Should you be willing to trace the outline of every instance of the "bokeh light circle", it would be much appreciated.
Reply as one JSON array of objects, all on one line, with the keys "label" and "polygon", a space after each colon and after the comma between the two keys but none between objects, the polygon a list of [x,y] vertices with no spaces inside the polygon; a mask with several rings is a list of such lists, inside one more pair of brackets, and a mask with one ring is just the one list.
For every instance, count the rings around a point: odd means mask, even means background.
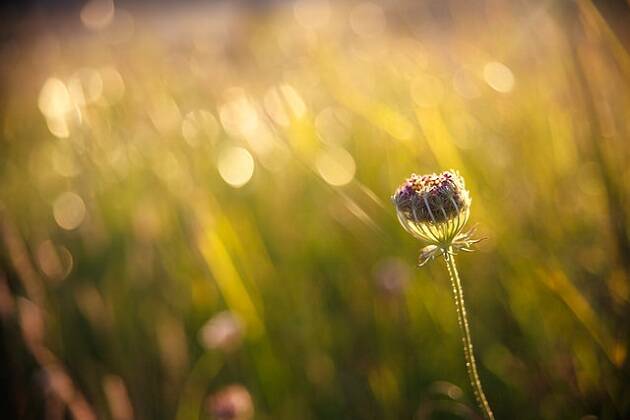
[{"label": "bokeh light circle", "polygon": [[323,179],[329,184],[333,186],[342,186],[348,184],[353,180],[356,170],[356,166],[355,161],[351,154],[342,148],[338,147],[331,147],[330,149],[320,154],[317,158],[315,165],[318,172]]},{"label": "bokeh light circle", "polygon": [[485,81],[495,90],[502,93],[508,93],[513,89],[515,81],[512,71],[505,65],[499,62],[489,62],[484,67],[483,73]]},{"label": "bokeh light circle", "polygon": [[84,202],[80,196],[73,192],[64,192],[57,197],[53,204],[53,215],[56,222],[61,228],[68,230],[73,230],[80,226],[84,220],[86,213],[86,207]]},{"label": "bokeh light circle", "polygon": [[254,160],[250,152],[244,148],[240,147],[229,147],[222,150],[218,157],[217,168],[222,179],[228,184],[233,187],[238,188],[243,186],[249,182],[253,175],[255,166]]}]

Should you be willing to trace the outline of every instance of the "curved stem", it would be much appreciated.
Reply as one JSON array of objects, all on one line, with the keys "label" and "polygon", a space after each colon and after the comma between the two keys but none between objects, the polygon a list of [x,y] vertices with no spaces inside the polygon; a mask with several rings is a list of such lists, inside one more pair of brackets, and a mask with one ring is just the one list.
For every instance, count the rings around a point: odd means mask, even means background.
[{"label": "curved stem", "polygon": [[457,268],[455,262],[451,247],[444,254],[446,263],[453,290],[457,311],[457,316],[463,343],[465,360],[469,378],[472,387],[479,407],[487,420],[494,420],[494,416],[484,393],[479,377],[475,360],[464,300],[463,291]]}]

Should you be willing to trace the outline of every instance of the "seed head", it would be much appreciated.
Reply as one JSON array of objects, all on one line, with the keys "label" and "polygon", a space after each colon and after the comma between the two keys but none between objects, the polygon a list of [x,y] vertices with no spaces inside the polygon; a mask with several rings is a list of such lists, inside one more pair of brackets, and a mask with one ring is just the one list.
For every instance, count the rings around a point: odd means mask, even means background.
[{"label": "seed head", "polygon": [[419,175],[413,174],[398,188],[392,197],[400,223],[410,234],[419,239],[427,241],[431,244],[424,249],[421,255],[423,262],[440,253],[447,252],[452,248],[468,250],[469,246],[478,241],[470,239],[470,233],[461,232],[469,217],[471,199],[463,178],[454,169],[437,174]]},{"label": "seed head", "polygon": [[471,201],[468,192],[465,187],[463,178],[455,171],[446,171],[440,174],[417,175],[413,174],[399,187],[393,197],[397,210],[407,218],[420,223],[443,223],[457,216],[462,212],[468,211]]}]

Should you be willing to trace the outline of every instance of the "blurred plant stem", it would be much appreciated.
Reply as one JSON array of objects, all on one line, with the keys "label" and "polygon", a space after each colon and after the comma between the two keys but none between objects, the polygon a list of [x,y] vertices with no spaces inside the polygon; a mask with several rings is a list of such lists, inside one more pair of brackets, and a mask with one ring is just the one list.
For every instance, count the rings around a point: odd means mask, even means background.
[{"label": "blurred plant stem", "polygon": [[189,374],[180,397],[175,419],[179,420],[198,419],[203,416],[203,401],[209,384],[216,376],[223,364],[223,361],[216,352],[208,351],[200,356]]},{"label": "blurred plant stem", "polygon": [[448,252],[444,253],[445,260],[452,286],[457,313],[458,322],[462,338],[465,360],[469,379],[479,407],[483,413],[485,418],[490,420],[494,420],[494,416],[484,393],[478,373],[474,355],[472,341],[466,311],[462,287],[454,257],[452,248],[449,248]]},{"label": "blurred plant stem", "polygon": [[[569,50],[583,99],[583,105],[589,118],[587,137],[591,150],[599,171],[606,195],[607,207],[611,232],[616,246],[618,264],[630,275],[630,242],[626,230],[627,213],[623,185],[619,184],[617,175],[623,163],[616,163],[615,154],[610,143],[618,141],[615,130],[605,129],[602,121],[606,118],[601,108],[607,101],[602,92],[602,87],[596,76],[597,69],[593,64],[599,55],[609,51],[611,45],[617,45],[619,42],[604,21],[596,8],[588,2],[580,2],[564,4],[561,15],[565,18],[564,25],[568,28]],[[623,75],[627,75],[628,63],[628,55],[624,53],[619,54],[617,49],[613,49],[612,54],[619,70]]]}]

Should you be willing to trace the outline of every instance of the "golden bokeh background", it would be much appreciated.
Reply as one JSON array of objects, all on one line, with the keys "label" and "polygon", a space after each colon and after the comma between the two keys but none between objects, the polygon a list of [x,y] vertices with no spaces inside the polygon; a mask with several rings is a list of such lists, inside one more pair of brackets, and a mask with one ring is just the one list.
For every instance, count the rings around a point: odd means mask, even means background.
[{"label": "golden bokeh background", "polygon": [[415,269],[420,244],[399,227],[389,197],[407,175],[455,168],[464,176],[473,198],[471,220],[485,239],[477,252],[458,258],[481,375],[497,419],[618,419],[630,417],[630,214],[630,59],[623,34],[590,1],[284,1],[151,3],[92,0],[48,14],[40,11],[11,22],[0,48],[1,100],[0,109],[0,322],[6,418],[87,419],[432,419],[479,418],[467,380],[453,300],[443,260]]}]

